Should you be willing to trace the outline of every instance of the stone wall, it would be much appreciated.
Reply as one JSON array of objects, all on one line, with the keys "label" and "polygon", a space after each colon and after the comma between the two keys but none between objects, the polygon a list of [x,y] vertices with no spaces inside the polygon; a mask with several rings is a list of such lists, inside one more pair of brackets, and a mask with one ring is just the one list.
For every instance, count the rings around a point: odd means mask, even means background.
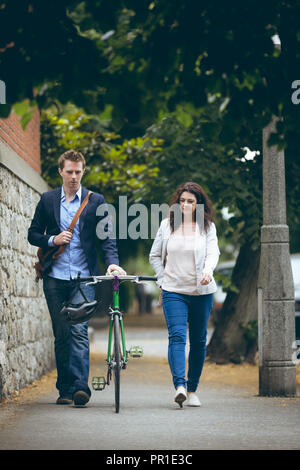
[{"label": "stone wall", "polygon": [[42,290],[42,282],[36,283],[33,265],[36,259],[37,248],[30,245],[27,241],[27,231],[34,213],[35,208],[41,193],[49,189],[38,173],[22,158],[6,145],[0,142],[0,247],[1,251],[0,268],[0,287],[1,291],[0,304],[0,401],[14,391],[26,386],[52,368],[54,364],[53,342],[51,322]]}]

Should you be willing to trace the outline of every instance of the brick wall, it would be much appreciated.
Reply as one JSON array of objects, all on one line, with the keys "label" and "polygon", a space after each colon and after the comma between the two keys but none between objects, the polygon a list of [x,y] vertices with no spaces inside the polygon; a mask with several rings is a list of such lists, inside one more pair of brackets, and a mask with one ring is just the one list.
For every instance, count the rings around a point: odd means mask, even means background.
[{"label": "brick wall", "polygon": [[38,109],[36,109],[24,132],[20,123],[20,117],[15,114],[10,115],[7,119],[0,119],[0,142],[1,142],[11,149],[31,166],[35,170],[39,173],[41,172],[40,151],[40,117]]}]

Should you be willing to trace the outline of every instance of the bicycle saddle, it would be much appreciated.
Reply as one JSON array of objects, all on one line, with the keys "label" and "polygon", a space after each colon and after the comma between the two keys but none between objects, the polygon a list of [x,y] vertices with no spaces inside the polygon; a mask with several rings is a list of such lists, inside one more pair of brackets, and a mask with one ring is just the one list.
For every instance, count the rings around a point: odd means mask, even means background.
[{"label": "bicycle saddle", "polygon": [[88,302],[84,302],[77,304],[68,303],[64,305],[60,312],[60,314],[64,316],[65,320],[70,324],[76,324],[84,322],[90,319],[94,313],[98,304],[97,300]]}]

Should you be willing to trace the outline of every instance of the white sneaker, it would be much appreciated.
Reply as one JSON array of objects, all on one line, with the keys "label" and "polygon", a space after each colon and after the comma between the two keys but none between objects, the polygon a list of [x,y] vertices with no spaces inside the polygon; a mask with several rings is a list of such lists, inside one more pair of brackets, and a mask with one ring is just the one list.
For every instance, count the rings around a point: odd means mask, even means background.
[{"label": "white sneaker", "polygon": [[190,392],[189,394],[188,392],[188,399],[187,406],[196,407],[200,407],[201,405],[201,403],[197,396],[194,392]]},{"label": "white sneaker", "polygon": [[179,386],[176,390],[175,397],[174,396],[174,401],[179,404],[180,407],[182,407],[182,403],[186,400],[187,397],[186,390],[183,386]]}]

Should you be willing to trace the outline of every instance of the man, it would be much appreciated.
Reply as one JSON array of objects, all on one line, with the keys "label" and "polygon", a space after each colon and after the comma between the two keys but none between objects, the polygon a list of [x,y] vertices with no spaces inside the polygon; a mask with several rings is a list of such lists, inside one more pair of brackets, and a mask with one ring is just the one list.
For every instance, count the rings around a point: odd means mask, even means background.
[{"label": "man", "polygon": [[[87,204],[75,226],[73,233],[67,230],[78,209],[88,193],[87,189],[81,186],[81,182],[85,169],[85,159],[81,153],[73,150],[69,150],[61,155],[58,162],[58,170],[62,180],[62,187],[43,193],[36,209],[32,222],[28,232],[28,240],[30,244],[46,249],[57,246],[66,245],[64,250],[54,261],[51,257],[45,261],[43,268],[43,288],[52,321],[57,372],[57,379],[56,386],[59,392],[56,404],[70,404],[74,401],[75,406],[84,406],[89,400],[91,393],[88,383],[89,369],[89,355],[88,322],[71,325],[66,322],[60,313],[63,304],[71,299],[72,303],[79,303],[84,300],[72,280],[77,277],[79,270],[82,276],[99,275],[99,268],[97,262],[96,239],[96,227],[99,221],[103,218],[96,215],[97,208],[106,202],[102,194],[92,193]],[[107,268],[107,275],[117,270],[120,275],[127,274],[119,265],[118,253],[115,239],[109,237],[104,240],[99,241]],[[94,300],[94,288],[82,284],[81,289],[88,300]]]}]

